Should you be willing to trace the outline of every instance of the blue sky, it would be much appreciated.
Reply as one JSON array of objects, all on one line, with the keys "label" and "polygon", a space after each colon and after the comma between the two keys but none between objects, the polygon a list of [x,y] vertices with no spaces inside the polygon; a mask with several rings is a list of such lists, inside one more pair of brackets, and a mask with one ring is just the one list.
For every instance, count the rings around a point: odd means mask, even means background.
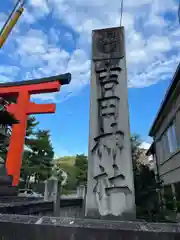
[{"label": "blue sky", "polygon": [[[26,5],[24,13],[10,35],[6,43],[0,51],[0,82],[16,81],[36,78],[70,72],[72,73],[72,80],[70,85],[62,87],[62,90],[58,93],[38,95],[32,97],[32,100],[40,103],[55,102],[57,106],[56,114],[52,115],[39,115],[38,118],[41,128],[50,129],[52,136],[52,141],[56,156],[71,155],[82,152],[87,153],[88,144],[89,116],[89,95],[91,39],[91,33],[92,29],[118,26],[120,21],[120,0],[115,0],[111,1],[107,0],[75,0],[29,0]],[[143,141],[151,141],[148,137],[148,132],[177,66],[180,61],[180,30],[177,16],[178,0],[140,0],[138,1],[124,0],[123,23],[125,27],[128,76],[130,120],[131,132],[135,132],[139,134]],[[5,0],[0,5],[0,26],[5,21],[13,6],[14,0]]]}]

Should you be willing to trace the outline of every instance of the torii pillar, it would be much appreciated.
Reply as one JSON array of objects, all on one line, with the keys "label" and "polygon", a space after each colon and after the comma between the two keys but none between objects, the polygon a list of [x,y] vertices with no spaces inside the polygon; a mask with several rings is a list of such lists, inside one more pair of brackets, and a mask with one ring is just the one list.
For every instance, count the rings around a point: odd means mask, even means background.
[{"label": "torii pillar", "polygon": [[16,103],[10,104],[7,109],[11,113],[13,114],[15,118],[20,122],[13,125],[12,130],[12,134],[10,140],[6,162],[6,167],[7,175],[12,176],[12,185],[14,186],[18,185],[20,176],[20,172],[22,161],[22,156],[24,149],[25,138],[27,125],[27,121],[28,115],[33,114],[50,113],[54,113],[56,105],[54,104],[37,104],[33,102],[30,102],[30,97],[32,94],[49,93],[61,91],[60,90],[61,85],[69,84],[71,79],[71,73],[65,74],[47,78],[25,81],[9,83],[4,83],[0,84],[0,97],[16,97],[17,100]]}]

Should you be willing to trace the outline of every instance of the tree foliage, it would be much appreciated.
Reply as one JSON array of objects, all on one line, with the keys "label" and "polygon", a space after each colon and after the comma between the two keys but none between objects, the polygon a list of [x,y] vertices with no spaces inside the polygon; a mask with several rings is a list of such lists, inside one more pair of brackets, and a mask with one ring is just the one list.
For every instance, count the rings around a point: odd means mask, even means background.
[{"label": "tree foliage", "polygon": [[76,169],[76,174],[77,184],[79,185],[83,184],[82,185],[86,184],[87,180],[87,173],[88,165],[87,156],[86,156],[83,154],[79,155],[76,155],[75,165]]},{"label": "tree foliage", "polygon": [[30,116],[30,118],[29,116],[27,122],[26,135],[25,140],[29,139],[27,138],[29,137],[33,138],[31,137],[34,136],[36,134],[35,129],[35,127],[39,125],[39,122],[37,122],[35,117],[34,116]]},{"label": "tree foliage", "polygon": [[38,123],[34,117],[30,117],[28,121],[28,125],[26,133],[26,137],[25,141],[26,145],[26,150],[24,151],[22,164],[21,173],[21,178],[22,178],[26,181],[28,181],[31,176],[34,176],[35,180],[38,181],[44,180],[48,178],[50,176],[52,167],[52,162],[54,155],[53,149],[50,140],[50,132],[47,130],[36,130],[35,127],[37,127],[39,123]]},{"label": "tree foliage", "polygon": [[[136,200],[137,204],[140,204],[145,203],[145,198],[146,200],[150,199],[149,197],[149,193],[154,191],[156,190],[156,186],[155,175],[153,171],[149,169],[149,167],[144,165],[138,161],[139,159],[142,155],[142,150],[140,146],[142,142],[140,138],[137,134],[133,134],[131,137],[131,144],[132,154],[133,166],[134,176],[135,188]],[[68,183],[66,187],[69,190],[75,189],[78,185],[85,184],[86,184],[87,180],[87,175],[88,163],[87,158],[88,157],[83,154],[78,155],[69,157],[67,156],[58,159],[57,162],[62,169],[68,173]]]},{"label": "tree foliage", "polygon": [[60,157],[59,159],[58,159],[56,163],[58,167],[64,170],[68,175],[67,184],[64,186],[65,190],[69,191],[74,190],[76,190],[77,186],[76,169],[74,165],[74,161],[72,160],[76,158],[71,156],[69,157],[67,156],[62,158],[62,162]]},{"label": "tree foliage", "polygon": [[135,176],[135,189],[136,205],[145,207],[150,204],[152,203],[152,199],[155,197],[156,193],[157,184],[156,181],[154,171],[150,170],[148,166],[142,164],[136,169]]},{"label": "tree foliage", "polygon": [[134,134],[131,138],[132,156],[133,164],[134,180],[135,192],[135,196],[136,206],[147,210],[148,213],[156,208],[156,209],[159,207],[158,202],[157,189],[159,188],[159,184],[156,181],[156,179],[154,171],[149,168],[149,166],[145,165],[137,160],[141,157],[142,151],[140,147],[141,143],[140,137],[138,135]]},{"label": "tree foliage", "polygon": [[131,144],[132,158],[133,168],[135,171],[138,166],[138,161],[142,154],[142,148],[141,150],[140,146],[142,142],[139,135],[135,134],[134,133],[131,137]]},{"label": "tree foliage", "polygon": [[[26,142],[27,150],[24,151],[22,168],[21,171],[21,177],[26,180],[31,176],[35,176],[36,181],[45,180],[50,176],[52,167],[52,161],[54,154],[52,146],[50,140],[50,135],[49,131],[43,130],[36,130],[36,128],[39,124],[33,116],[28,121],[28,125],[26,133]],[[154,172],[144,165],[138,161],[142,154],[142,149],[140,148],[141,140],[139,136],[134,133],[131,137],[131,143],[134,177],[135,193],[136,205],[146,207],[154,201],[154,195],[156,198],[157,194],[156,193],[157,185]],[[68,179],[67,184],[63,187],[68,191],[75,190],[79,185],[83,184],[85,185],[87,181],[87,174],[88,164],[87,157],[83,154],[73,156],[67,156],[57,159],[56,160],[56,166],[64,170],[68,175]]]},{"label": "tree foliage", "polygon": [[77,186],[81,185],[86,184],[87,180],[87,156],[83,155],[85,154],[79,154],[81,155],[71,156],[65,156],[58,159],[56,159],[56,164],[68,174],[68,178],[67,183],[64,187],[66,191],[76,190]]}]

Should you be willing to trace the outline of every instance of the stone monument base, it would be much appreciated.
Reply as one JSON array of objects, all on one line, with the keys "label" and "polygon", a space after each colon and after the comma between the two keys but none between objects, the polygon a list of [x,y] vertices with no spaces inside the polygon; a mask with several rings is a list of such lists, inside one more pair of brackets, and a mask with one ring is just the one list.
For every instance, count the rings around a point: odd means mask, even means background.
[{"label": "stone monument base", "polygon": [[99,211],[88,211],[87,216],[86,214],[86,218],[95,219],[105,220],[114,221],[135,221],[136,219],[135,209],[133,213],[133,211],[128,213],[127,212],[122,214],[121,216],[117,216],[111,215],[110,214],[105,216],[100,216],[98,212]]},{"label": "stone monument base", "polygon": [[7,174],[4,174],[0,175],[0,200],[3,197],[13,196],[17,196],[18,194],[18,188],[14,186],[12,186],[12,179],[11,177],[6,175]]},{"label": "stone monument base", "polygon": [[0,217],[0,238],[7,240],[16,240],[14,239],[23,240],[30,240],[34,239],[39,240],[47,240],[52,239],[57,240],[61,239],[66,240],[103,240],[145,240],[160,240],[158,239],[167,240],[175,240],[180,239],[180,228],[179,224],[161,223],[130,222],[105,221],[99,220],[85,219],[63,218],[45,217],[29,216],[9,215],[5,215],[1,214]]}]

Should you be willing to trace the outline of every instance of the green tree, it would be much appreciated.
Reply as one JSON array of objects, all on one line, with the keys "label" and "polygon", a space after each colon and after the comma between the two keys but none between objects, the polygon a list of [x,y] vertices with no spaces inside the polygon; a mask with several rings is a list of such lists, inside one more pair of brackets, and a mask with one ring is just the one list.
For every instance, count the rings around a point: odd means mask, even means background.
[{"label": "green tree", "polygon": [[135,172],[136,170],[136,169],[138,166],[138,161],[142,154],[142,148],[141,150],[140,146],[142,142],[139,135],[135,134],[134,133],[131,137],[131,144],[132,158],[133,168]]},{"label": "green tree", "polygon": [[34,136],[36,133],[36,129],[35,129],[39,124],[34,116],[29,116],[27,122],[26,134],[25,141],[27,141],[27,145],[28,143],[28,138]]},{"label": "green tree", "polygon": [[30,142],[32,138],[35,138],[35,133],[36,135],[35,129],[39,124],[39,122],[37,122],[35,117],[33,116],[28,116],[26,132],[25,141],[25,146],[22,159],[21,174],[21,178],[24,180],[25,184],[28,184],[29,179],[32,175],[34,171],[34,170],[31,163],[32,151],[30,147],[30,145],[29,140]]},{"label": "green tree", "polygon": [[87,180],[87,175],[88,165],[87,156],[86,156],[83,154],[79,155],[76,155],[75,165],[76,169],[76,173],[77,185],[86,184]]},{"label": "green tree", "polygon": [[132,157],[133,165],[134,178],[135,194],[135,198],[137,209],[141,210],[140,216],[142,213],[142,208],[150,218],[152,217],[152,213],[156,208],[156,212],[159,207],[158,199],[157,190],[160,186],[159,185],[156,181],[156,179],[154,171],[149,168],[149,166],[143,164],[139,161],[138,161],[142,154],[142,150],[140,147],[141,143],[142,143],[140,138],[137,134],[133,134],[131,138]]},{"label": "green tree", "polygon": [[135,175],[135,187],[136,205],[143,206],[145,207],[148,203],[149,204],[152,199],[154,193],[155,194],[156,194],[157,182],[156,184],[155,174],[153,170],[150,170],[148,166],[141,164],[137,169]]},{"label": "green tree", "polygon": [[21,174],[21,178],[23,178],[25,182],[28,182],[30,177],[34,176],[36,181],[44,180],[48,178],[51,174],[52,166],[52,162],[54,155],[54,153],[50,139],[50,135],[49,131],[45,130],[36,130],[35,127],[37,127],[39,123],[38,123],[34,117],[31,117],[28,122],[28,125],[26,133],[26,140],[25,138],[26,146],[26,150],[24,151],[22,163]]},{"label": "green tree", "polygon": [[30,177],[31,176],[33,172],[31,171],[34,170],[30,167],[31,159],[30,161],[31,153],[29,150],[24,150],[22,161],[21,172],[21,178],[24,180],[25,184],[28,184]]},{"label": "green tree", "polygon": [[51,174],[52,165],[52,161],[54,156],[54,153],[51,142],[50,141],[50,135],[49,131],[45,130],[38,130],[35,135],[35,138],[30,140],[29,139],[28,147],[31,149],[30,166],[34,171],[34,174],[36,181],[44,180],[48,178]]}]

